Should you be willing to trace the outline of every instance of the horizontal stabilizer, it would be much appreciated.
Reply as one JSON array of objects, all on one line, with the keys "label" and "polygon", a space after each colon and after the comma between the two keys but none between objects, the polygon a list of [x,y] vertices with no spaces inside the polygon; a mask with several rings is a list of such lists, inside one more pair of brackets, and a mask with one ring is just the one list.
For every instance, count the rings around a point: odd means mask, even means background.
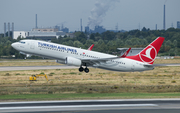
[{"label": "horizontal stabilizer", "polygon": [[152,65],[144,65],[144,67],[155,67]]}]

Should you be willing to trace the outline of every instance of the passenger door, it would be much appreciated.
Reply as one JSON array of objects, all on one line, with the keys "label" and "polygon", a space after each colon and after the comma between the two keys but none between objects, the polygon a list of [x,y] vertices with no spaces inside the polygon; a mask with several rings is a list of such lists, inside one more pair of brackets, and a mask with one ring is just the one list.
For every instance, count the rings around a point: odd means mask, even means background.
[{"label": "passenger door", "polygon": [[134,71],[135,67],[135,63],[136,62],[132,61],[131,70]]},{"label": "passenger door", "polygon": [[34,49],[35,45],[34,42],[31,42],[30,49]]}]

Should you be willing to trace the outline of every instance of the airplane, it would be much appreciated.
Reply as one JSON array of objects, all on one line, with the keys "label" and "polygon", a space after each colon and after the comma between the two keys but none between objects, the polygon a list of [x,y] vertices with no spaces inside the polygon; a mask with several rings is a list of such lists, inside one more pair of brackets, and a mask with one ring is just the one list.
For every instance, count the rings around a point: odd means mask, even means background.
[{"label": "airplane", "polygon": [[[151,43],[140,52],[136,55],[132,56],[126,56],[130,50],[130,49],[121,56],[117,56],[103,53],[94,51],[87,50],[79,48],[49,42],[37,40],[32,40],[28,39],[24,40],[21,40],[10,45],[13,47],[13,48],[27,55],[33,55],[54,59],[56,59],[56,62],[59,63],[76,66],[80,66],[79,71],[88,73],[89,71],[88,67],[90,66],[92,67],[104,69],[114,71],[127,72],[142,71],[149,70],[153,70],[154,68],[153,64],[162,44],[164,40],[164,38],[162,37],[158,37]],[[85,68],[82,67],[85,66]]]}]

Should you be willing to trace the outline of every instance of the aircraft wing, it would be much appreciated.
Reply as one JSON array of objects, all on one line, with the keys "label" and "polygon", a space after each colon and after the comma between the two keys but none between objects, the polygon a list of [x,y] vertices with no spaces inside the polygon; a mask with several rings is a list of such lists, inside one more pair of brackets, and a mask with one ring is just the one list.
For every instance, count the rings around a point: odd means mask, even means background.
[{"label": "aircraft wing", "polygon": [[[110,60],[116,59],[119,58],[125,58],[128,54],[131,49],[130,47],[122,56],[113,57],[109,58],[105,58],[93,59],[81,59],[82,63],[88,65],[90,65],[91,66],[100,64],[105,63]],[[92,47],[93,47],[93,46],[92,45]],[[89,50],[89,49],[88,48],[88,50]]]},{"label": "aircraft wing", "polygon": [[106,58],[92,59],[81,59],[82,63],[87,65],[90,66],[101,64],[108,62],[107,61],[115,59],[120,58],[119,56],[116,57]]}]

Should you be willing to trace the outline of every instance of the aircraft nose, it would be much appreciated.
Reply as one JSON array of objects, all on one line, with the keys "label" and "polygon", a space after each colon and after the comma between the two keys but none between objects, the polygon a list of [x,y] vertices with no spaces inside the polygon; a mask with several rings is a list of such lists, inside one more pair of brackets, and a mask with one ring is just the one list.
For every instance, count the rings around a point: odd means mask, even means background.
[{"label": "aircraft nose", "polygon": [[15,49],[17,49],[18,44],[17,43],[17,42],[13,43],[10,45]]},{"label": "aircraft nose", "polygon": [[11,45],[14,49],[14,45],[16,44],[12,43]]},{"label": "aircraft nose", "polygon": [[14,43],[13,43],[11,45],[14,49],[16,44]]}]

